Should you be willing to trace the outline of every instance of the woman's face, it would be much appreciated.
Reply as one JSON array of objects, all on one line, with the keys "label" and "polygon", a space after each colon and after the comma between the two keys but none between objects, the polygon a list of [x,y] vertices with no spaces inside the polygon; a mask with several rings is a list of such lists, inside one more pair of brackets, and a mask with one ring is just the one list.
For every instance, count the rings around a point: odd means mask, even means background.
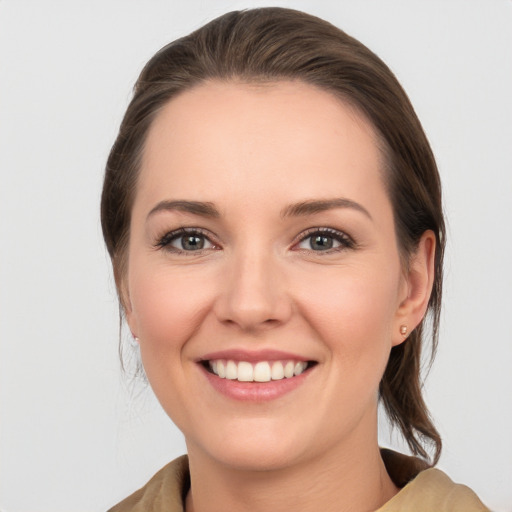
[{"label": "woman's face", "polygon": [[238,468],[282,468],[324,454],[341,452],[365,442],[375,434],[378,387],[392,346],[404,340],[399,332],[408,285],[401,268],[394,228],[392,208],[383,183],[381,156],[373,129],[361,115],[329,93],[301,83],[281,82],[265,85],[210,82],[187,92],[170,101],[155,119],[148,136],[132,215],[127,274],[125,278],[127,317],[132,332],[140,338],[141,355],[147,376],[162,406],[184,434],[190,451]]}]

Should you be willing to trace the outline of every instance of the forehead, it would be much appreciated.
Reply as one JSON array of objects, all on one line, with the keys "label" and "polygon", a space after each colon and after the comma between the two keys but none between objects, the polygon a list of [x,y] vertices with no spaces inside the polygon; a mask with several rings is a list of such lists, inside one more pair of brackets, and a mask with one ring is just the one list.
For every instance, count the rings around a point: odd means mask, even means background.
[{"label": "forehead", "polygon": [[149,131],[144,151],[138,192],[155,200],[164,191],[203,200],[215,193],[231,193],[241,198],[255,195],[273,193],[276,197],[290,195],[295,199],[308,188],[308,195],[320,196],[333,196],[333,187],[349,188],[355,193],[362,188],[382,188],[381,171],[383,164],[377,136],[371,124],[354,108],[331,93],[301,82],[281,82],[258,84],[212,81],[182,93],[167,103],[156,117]]}]

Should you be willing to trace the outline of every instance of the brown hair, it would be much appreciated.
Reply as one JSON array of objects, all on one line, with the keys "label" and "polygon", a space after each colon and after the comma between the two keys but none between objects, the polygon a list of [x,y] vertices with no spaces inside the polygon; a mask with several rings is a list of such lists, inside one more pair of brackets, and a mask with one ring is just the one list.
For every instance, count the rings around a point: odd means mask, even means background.
[{"label": "brown hair", "polygon": [[[161,108],[179,93],[207,80],[234,80],[248,82],[274,82],[278,80],[298,80],[329,91],[354,106],[368,118],[380,136],[386,161],[386,184],[393,208],[398,242],[404,265],[427,229],[436,234],[435,278],[427,315],[431,321],[432,361],[437,344],[442,285],[442,266],[445,232],[441,201],[440,179],[432,152],[420,123],[405,93],[389,68],[373,53],[361,43],[327,22],[302,12],[281,8],[264,8],[227,13],[187,36],[173,42],[158,51],[145,66],[135,86],[133,99],[129,105],[107,163],[101,205],[101,219],[104,238],[113,264],[115,277],[122,303],[121,282],[126,269],[130,219],[141,158],[148,129]],[[437,462],[441,449],[441,439],[431,420],[422,395],[421,366],[424,320],[403,343],[393,348],[380,387],[380,398],[392,423],[400,429],[413,453],[428,458],[424,443],[434,446],[433,464]]]}]

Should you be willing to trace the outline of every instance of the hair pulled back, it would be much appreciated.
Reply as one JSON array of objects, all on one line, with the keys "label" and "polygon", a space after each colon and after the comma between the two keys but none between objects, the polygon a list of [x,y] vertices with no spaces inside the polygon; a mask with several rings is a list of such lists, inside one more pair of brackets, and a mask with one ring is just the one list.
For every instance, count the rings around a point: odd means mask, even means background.
[{"label": "hair pulled back", "polygon": [[434,449],[433,463],[437,462],[441,449],[441,439],[431,420],[422,395],[421,354],[426,320],[432,322],[430,328],[432,359],[437,345],[442,286],[442,266],[445,238],[440,181],[434,157],[421,125],[404,91],[388,67],[373,53],[361,43],[327,22],[302,12],[281,8],[263,8],[226,13],[187,36],[170,43],[155,54],[143,69],[134,87],[134,93],[107,161],[101,205],[101,219],[104,238],[112,261],[117,286],[122,305],[122,280],[126,270],[130,220],[141,159],[147,134],[153,120],[165,104],[179,93],[208,80],[219,80],[247,82],[274,82],[280,80],[298,80],[330,92],[357,108],[370,121],[380,138],[385,161],[384,177],[392,205],[400,254],[405,266],[425,230],[432,230],[436,235],[435,276],[427,316],[403,343],[393,348],[380,387],[380,398],[393,425],[399,428],[413,453],[428,460],[426,446],[431,445]]}]

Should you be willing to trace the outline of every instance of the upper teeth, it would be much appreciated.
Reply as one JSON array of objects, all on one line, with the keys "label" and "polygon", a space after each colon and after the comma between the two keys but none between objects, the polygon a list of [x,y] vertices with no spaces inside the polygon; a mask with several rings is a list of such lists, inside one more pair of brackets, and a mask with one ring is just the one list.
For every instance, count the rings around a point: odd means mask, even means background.
[{"label": "upper teeth", "polygon": [[286,361],[275,361],[271,362],[265,361],[261,361],[254,364],[246,361],[222,360],[209,360],[209,366],[213,373],[222,378],[247,382],[267,382],[271,380],[280,380],[284,378],[290,378],[301,374],[307,368],[307,362],[303,361],[296,362],[292,360]]}]

